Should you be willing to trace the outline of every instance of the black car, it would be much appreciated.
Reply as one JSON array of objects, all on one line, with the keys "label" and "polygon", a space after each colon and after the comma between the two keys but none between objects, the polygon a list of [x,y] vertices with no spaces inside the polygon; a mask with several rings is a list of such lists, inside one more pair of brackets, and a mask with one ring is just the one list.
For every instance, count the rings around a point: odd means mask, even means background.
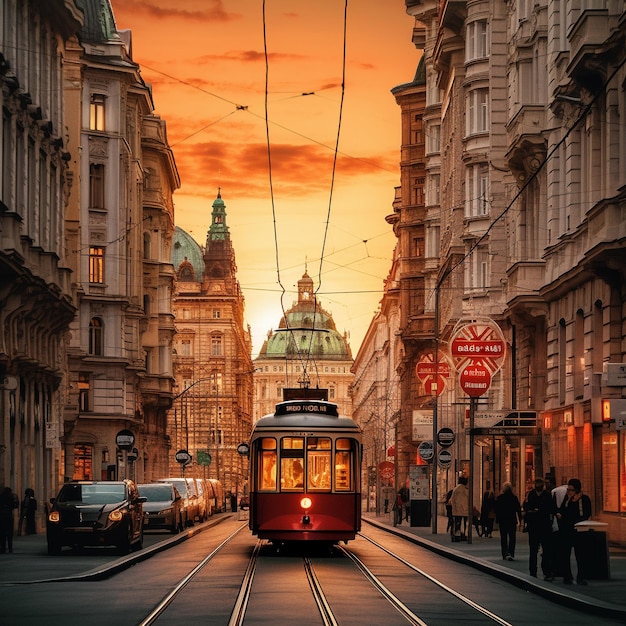
[{"label": "black car", "polygon": [[138,485],[140,495],[146,498],[143,508],[145,514],[144,525],[144,530],[165,529],[173,533],[181,532],[185,525],[185,517],[183,511],[183,504],[181,496],[175,487],[169,483],[149,483]]},{"label": "black car", "polygon": [[142,504],[147,499],[140,497],[136,484],[130,480],[120,481],[72,481],[63,485],[56,498],[51,500],[52,506],[47,517],[47,541],[49,554],[59,554],[63,546],[81,547],[88,546],[115,546],[123,553],[127,553],[134,547],[141,549],[143,541],[143,520],[144,516]]}]

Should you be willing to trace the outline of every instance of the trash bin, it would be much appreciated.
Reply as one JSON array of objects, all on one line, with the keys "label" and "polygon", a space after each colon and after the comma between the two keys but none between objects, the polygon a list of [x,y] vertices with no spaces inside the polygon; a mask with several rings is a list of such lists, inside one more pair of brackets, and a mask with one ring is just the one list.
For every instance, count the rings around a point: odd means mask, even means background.
[{"label": "trash bin", "polygon": [[410,500],[410,523],[411,527],[426,527],[430,525],[431,521],[430,500]]},{"label": "trash bin", "polygon": [[597,579],[601,580],[610,578],[610,568],[607,529],[608,523],[587,520],[576,524],[577,538],[577,542],[579,553],[585,578],[590,579]]}]

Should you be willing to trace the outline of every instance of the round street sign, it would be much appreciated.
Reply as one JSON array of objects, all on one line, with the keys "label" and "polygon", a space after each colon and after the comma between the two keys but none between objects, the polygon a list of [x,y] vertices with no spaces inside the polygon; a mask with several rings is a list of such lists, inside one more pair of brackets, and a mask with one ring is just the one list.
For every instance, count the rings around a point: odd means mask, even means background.
[{"label": "round street sign", "polygon": [[441,449],[438,454],[438,462],[439,466],[445,469],[451,466],[452,460],[452,456],[451,452],[447,449]]},{"label": "round street sign", "polygon": [[423,441],[418,448],[418,452],[421,458],[425,461],[432,461],[434,454],[434,450],[432,441]]},{"label": "round street sign", "polygon": [[395,473],[395,466],[393,462],[388,461],[384,461],[378,464],[378,470],[379,468],[381,478],[388,480],[394,477]]},{"label": "round street sign", "polygon": [[455,439],[455,434],[451,428],[444,427],[439,430],[437,434],[437,441],[440,446],[445,447],[449,447],[454,443]]},{"label": "round street sign", "polygon": [[488,368],[480,362],[472,362],[461,371],[459,377],[460,386],[466,394],[473,397],[477,397],[482,395],[489,389],[491,382],[491,374]]},{"label": "round street sign", "polygon": [[132,450],[135,442],[135,438],[134,434],[129,430],[125,429],[118,432],[116,436],[116,443],[118,447],[122,450]]},{"label": "round street sign", "polygon": [[187,450],[182,449],[178,451],[177,451],[175,455],[175,459],[178,463],[183,464],[188,464],[191,460],[191,456]]}]

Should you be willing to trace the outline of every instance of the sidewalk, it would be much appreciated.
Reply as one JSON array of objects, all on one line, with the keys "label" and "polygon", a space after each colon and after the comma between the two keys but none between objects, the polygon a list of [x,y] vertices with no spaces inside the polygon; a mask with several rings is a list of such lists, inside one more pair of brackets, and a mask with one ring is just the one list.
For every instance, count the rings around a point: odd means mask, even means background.
[{"label": "sidewalk", "polygon": [[[437,522],[437,533],[433,534],[432,527],[411,527],[407,521],[394,528],[392,513],[379,515],[365,512],[363,516],[364,521],[388,529],[448,558],[464,563],[505,580],[522,588],[557,602],[598,615],[621,618],[626,622],[626,550],[609,547],[610,578],[606,580],[588,580],[588,586],[565,585],[561,577],[552,582],[544,581],[540,570],[538,578],[531,577],[528,568],[529,547],[527,534],[518,532],[515,558],[514,562],[502,560],[499,532],[495,530],[492,538],[480,537],[476,535],[474,527],[471,542],[451,543],[450,534],[446,532],[447,518],[440,516]],[[572,566],[575,576],[576,568],[574,555],[572,550]],[[368,527],[364,522],[364,531]]]}]

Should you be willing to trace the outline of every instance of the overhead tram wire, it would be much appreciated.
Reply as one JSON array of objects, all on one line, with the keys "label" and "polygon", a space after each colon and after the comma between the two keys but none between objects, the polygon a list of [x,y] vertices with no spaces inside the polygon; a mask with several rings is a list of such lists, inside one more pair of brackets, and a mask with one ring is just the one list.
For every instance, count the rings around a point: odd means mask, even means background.
[{"label": "overhead tram wire", "polygon": [[[344,7],[343,34],[341,96],[339,110],[338,122],[333,159],[332,171],[327,213],[319,263],[318,280],[318,285],[315,291],[314,303],[313,326],[310,337],[307,358],[307,365],[310,360],[316,319],[317,315],[318,294],[322,285],[322,270],[325,258],[325,251],[331,215],[333,195],[335,181],[341,131],[344,101],[345,97],[346,67],[347,33],[347,18],[348,0],[345,0]],[[314,362],[318,379],[319,381],[319,373],[317,370],[317,362]]]},{"label": "overhead tram wire", "polygon": [[[318,277],[318,286],[314,294],[314,306],[313,321],[306,358],[304,358],[295,341],[296,352],[303,368],[303,380],[307,380],[307,370],[310,359],[315,327],[315,323],[317,312],[317,295],[321,286],[322,269],[330,219],[333,192],[337,160],[345,91],[346,51],[347,33],[347,12],[348,0],[344,2],[344,14],[341,98],[338,125],[335,142],[330,193],[320,259],[320,265]],[[277,280],[281,290],[280,304],[287,331],[293,333],[289,326],[289,322],[284,305],[284,296],[286,292],[280,274],[279,247],[275,201],[273,189],[273,179],[270,136],[269,129],[268,101],[269,89],[269,64],[267,46],[267,39],[266,0],[262,2],[263,39],[265,66],[264,114],[268,159],[268,170],[272,211]],[[327,148],[329,147],[310,138],[306,138]],[[287,348],[285,356],[287,358]]]}]

